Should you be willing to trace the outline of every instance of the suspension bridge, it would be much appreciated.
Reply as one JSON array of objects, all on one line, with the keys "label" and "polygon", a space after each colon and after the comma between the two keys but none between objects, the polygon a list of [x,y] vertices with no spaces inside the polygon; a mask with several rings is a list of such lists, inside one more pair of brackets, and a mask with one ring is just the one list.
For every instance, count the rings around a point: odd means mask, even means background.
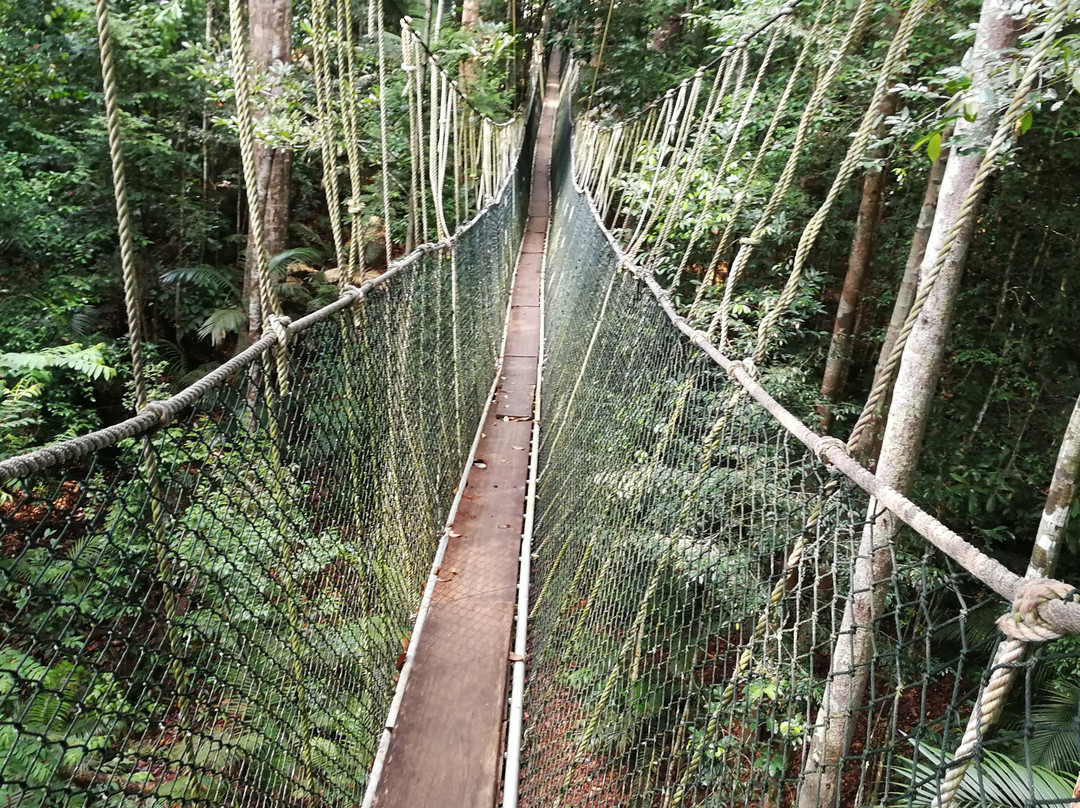
[{"label": "suspension bridge", "polygon": [[[136,415],[111,427],[2,461],[0,795],[11,805],[563,806],[983,806],[1080,804],[1076,772],[1031,765],[1032,693],[1047,668],[1077,659],[1080,600],[1073,585],[1053,579],[1058,547],[1041,530],[1024,576],[987,555],[852,458],[852,443],[814,433],[774,397],[763,371],[825,219],[868,148],[880,100],[900,70],[928,1],[915,0],[899,19],[856,132],[819,210],[806,224],[784,286],[750,332],[734,318],[731,297],[792,184],[811,127],[873,5],[863,0],[804,90],[819,27],[840,4],[786,5],[635,117],[611,126],[572,118],[580,66],[535,49],[529,93],[513,119],[499,124],[477,113],[406,21],[395,66],[377,34],[380,78],[398,67],[407,74],[415,248],[376,277],[365,276],[351,206],[362,185],[353,143],[340,166],[331,142],[356,130],[350,32],[334,47],[327,3],[315,4],[313,40],[328,201],[342,283],[337,301],[293,321],[282,315],[255,225],[264,333],[253,345],[174,397],[150,401],[138,351],[141,306],[135,282],[107,4],[97,8],[136,382]],[[681,262],[663,264],[705,151],[720,148],[718,186],[736,155],[750,164],[703,278],[727,262],[724,291],[711,303],[706,284],[683,306],[658,279],[686,274],[705,224],[693,221]],[[990,134],[969,197],[995,172],[1055,38],[1076,12],[1060,1],[1039,18],[1009,105]],[[253,224],[260,218],[241,3],[231,5],[237,116]],[[797,134],[745,233],[741,215],[787,115]],[[767,127],[749,131],[760,86],[784,50],[786,87]],[[945,261],[931,256],[888,372],[894,372]],[[976,205],[960,199],[945,243],[970,224]],[[631,210],[623,177],[646,176],[645,204]],[[856,433],[876,417],[888,380],[875,388]],[[382,105],[382,158],[389,160],[386,111]],[[1005,712],[1020,716],[1020,732],[1002,724]]]}]

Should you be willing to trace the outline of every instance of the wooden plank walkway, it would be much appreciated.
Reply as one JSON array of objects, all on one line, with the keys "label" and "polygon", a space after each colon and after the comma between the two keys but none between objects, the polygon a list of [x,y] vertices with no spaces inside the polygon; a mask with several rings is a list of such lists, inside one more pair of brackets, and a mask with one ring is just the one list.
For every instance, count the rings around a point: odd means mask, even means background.
[{"label": "wooden plank walkway", "polygon": [[478,447],[452,530],[421,637],[418,641],[373,803],[376,808],[492,808],[496,803],[502,771],[509,663],[516,598],[540,343],[540,281],[550,204],[549,176],[554,118],[558,91],[558,64],[552,64],[536,148],[528,223],[516,275],[498,386],[494,402],[486,414]]}]

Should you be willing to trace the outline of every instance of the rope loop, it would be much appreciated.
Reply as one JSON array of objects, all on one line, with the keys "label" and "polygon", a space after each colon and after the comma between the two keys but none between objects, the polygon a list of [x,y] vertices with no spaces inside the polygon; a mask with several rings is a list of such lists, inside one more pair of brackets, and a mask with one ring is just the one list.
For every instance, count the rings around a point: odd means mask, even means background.
[{"label": "rope loop", "polygon": [[757,246],[761,244],[761,237],[749,236],[739,238],[739,244],[745,246]]},{"label": "rope loop", "polygon": [[735,360],[731,362],[726,372],[732,378],[737,380],[737,371],[741,370],[752,379],[758,378],[758,369],[752,357],[746,357],[741,360]]},{"label": "rope loop", "polygon": [[818,440],[813,450],[815,455],[820,462],[826,465],[832,465],[827,455],[830,449],[837,449],[847,455],[847,447],[845,442],[837,437],[829,436],[822,436]]},{"label": "rope loop", "polygon": [[1075,588],[1060,581],[1048,578],[1030,578],[1022,581],[1014,598],[1012,611],[998,619],[998,627],[1008,638],[1028,642],[1042,642],[1060,638],[1064,635],[1046,622],[1039,614],[1039,607],[1050,600],[1076,600],[1080,595]]},{"label": "rope loop", "polygon": [[171,408],[167,406],[165,402],[159,401],[149,401],[139,411],[140,414],[148,412],[154,414],[157,419],[159,426],[171,420],[174,414]]},{"label": "rope loop", "polygon": [[280,345],[287,346],[289,337],[288,328],[292,321],[290,317],[281,315],[272,315],[267,318],[267,324],[276,336]]}]

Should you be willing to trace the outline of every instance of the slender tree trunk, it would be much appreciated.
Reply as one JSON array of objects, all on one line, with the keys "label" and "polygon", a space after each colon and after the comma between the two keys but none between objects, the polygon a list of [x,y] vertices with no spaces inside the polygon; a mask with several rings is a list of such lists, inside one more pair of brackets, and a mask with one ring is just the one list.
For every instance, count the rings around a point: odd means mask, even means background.
[{"label": "slender tree trunk", "polygon": [[[260,143],[256,145],[256,161],[259,181],[258,192],[263,204],[266,247],[271,256],[282,251],[287,245],[292,152],[287,148],[268,148]],[[276,63],[291,62],[292,37],[291,26],[291,0],[251,0],[249,10],[251,57],[256,70],[266,75]],[[238,347],[241,351],[258,338],[261,331],[261,309],[258,291],[258,280],[254,275],[254,262],[249,261],[245,270],[243,294],[248,306],[247,332],[239,334]],[[256,111],[256,117],[265,116],[265,110]],[[248,249],[250,255],[252,245],[249,238]]]},{"label": "slender tree trunk", "polygon": [[[878,516],[879,505],[871,500],[868,518],[853,565],[850,589],[830,662],[830,672],[810,745],[798,798],[799,808],[837,805],[841,781],[843,756],[849,748],[870,675],[874,650],[874,620],[881,615],[892,570],[892,540],[900,525],[890,511]],[[904,494],[910,491],[943,361],[948,332],[972,232],[970,225],[956,240],[908,340],[898,374],[877,473],[878,479]],[[1001,63],[1001,52],[1016,42],[1016,24],[999,2],[983,0],[973,51],[972,97],[979,98],[982,90],[991,86],[991,75]],[[963,153],[953,150],[947,165],[923,266],[934,264],[973,181],[982,157],[977,151]],[[962,118],[956,125],[957,135],[980,143],[992,135],[998,116],[982,108],[973,124]]]},{"label": "slender tree trunk", "polygon": [[[461,24],[463,29],[475,28],[481,20],[480,15],[480,0],[464,0],[462,7]],[[472,83],[475,77],[475,66],[469,58],[461,63],[460,73],[463,85],[467,87]]]},{"label": "slender tree trunk", "polygon": [[[847,270],[837,310],[821,391],[824,403],[818,407],[820,430],[825,433],[831,432],[834,419],[834,406],[840,399],[850,371],[855,334],[856,319],[870,272],[874,247],[879,227],[886,174],[879,166],[866,172]],[[882,101],[878,108],[880,119],[875,135],[879,139],[885,135],[885,119],[896,111],[898,97],[890,92]],[[881,162],[887,155],[887,148],[880,146],[869,151],[868,157]]]},{"label": "slender tree trunk", "polygon": [[[916,296],[921,266],[925,255],[935,217],[940,190],[947,162],[947,156],[944,152],[931,164],[923,200],[912,239],[908,257],[877,364],[871,389],[877,384]],[[885,411],[884,406],[874,417],[853,453],[871,468],[876,464],[885,424]],[[951,128],[943,134],[943,140],[947,140],[951,135]]]},{"label": "slender tree trunk", "polygon": [[1068,523],[1071,509],[1078,496],[1077,478],[1080,473],[1080,397],[1075,404],[1059,448],[1059,452],[1032,553],[1030,568],[1043,575],[1049,576],[1053,574]]}]

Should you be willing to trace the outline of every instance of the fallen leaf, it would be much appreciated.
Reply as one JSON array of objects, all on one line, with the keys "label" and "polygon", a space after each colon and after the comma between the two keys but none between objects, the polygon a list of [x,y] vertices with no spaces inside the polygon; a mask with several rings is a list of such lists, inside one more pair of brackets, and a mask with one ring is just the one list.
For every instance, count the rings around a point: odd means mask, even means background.
[{"label": "fallen leaf", "polygon": [[509,660],[512,662],[524,662],[525,658],[524,655],[512,652],[509,655]]},{"label": "fallen leaf", "polygon": [[503,525],[499,525],[499,528],[503,529],[507,529],[511,527],[511,525],[509,524],[505,524]]},{"label": "fallen leaf", "polygon": [[451,530],[447,530],[447,535],[452,538],[457,538],[461,537],[461,534]]},{"label": "fallen leaf", "polygon": [[525,447],[519,446],[513,446],[512,449],[520,451],[525,450]]},{"label": "fallen leaf", "polygon": [[410,639],[406,636],[401,637],[401,646],[404,653],[408,651]]},{"label": "fallen leaf", "polygon": [[487,464],[480,460],[476,460],[473,465],[480,469],[487,469]]}]

